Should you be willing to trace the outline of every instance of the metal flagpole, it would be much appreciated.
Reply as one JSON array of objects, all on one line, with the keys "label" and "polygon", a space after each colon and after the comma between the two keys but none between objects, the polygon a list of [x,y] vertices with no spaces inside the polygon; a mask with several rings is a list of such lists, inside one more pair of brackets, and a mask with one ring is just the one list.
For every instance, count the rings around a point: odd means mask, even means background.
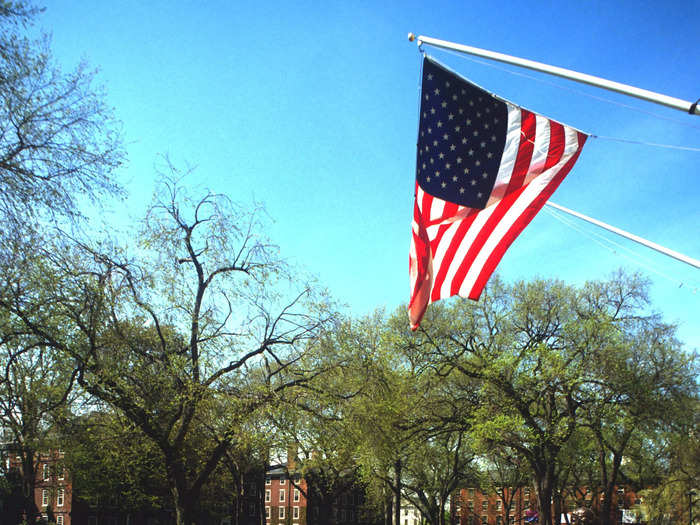
[{"label": "metal flagpole", "polygon": [[595,86],[624,94],[683,111],[691,114],[700,115],[699,101],[694,103],[687,101],[590,75],[530,60],[442,40],[424,36],[416,37],[413,33],[409,33],[408,38],[412,43],[416,38],[419,46],[423,43],[438,47],[461,52],[523,67]]},{"label": "metal flagpole", "polygon": [[692,266],[696,268],[700,268],[700,260],[695,259],[669,249],[648,240],[587,216],[547,200],[546,205],[588,222],[624,237]]}]

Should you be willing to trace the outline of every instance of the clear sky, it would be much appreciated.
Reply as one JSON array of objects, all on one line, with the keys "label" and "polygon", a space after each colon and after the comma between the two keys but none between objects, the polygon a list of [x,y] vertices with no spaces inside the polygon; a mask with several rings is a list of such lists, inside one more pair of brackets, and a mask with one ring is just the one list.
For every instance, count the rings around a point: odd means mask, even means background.
[{"label": "clear sky", "polygon": [[[275,222],[269,234],[287,256],[313,273],[358,316],[380,306],[391,310],[409,299],[408,260],[418,118],[420,54],[405,36],[409,31],[561,66],[693,101],[700,97],[700,32],[697,27],[698,0],[615,0],[471,2],[452,0],[386,2],[372,1],[92,1],[52,0],[37,25],[52,34],[55,55],[66,70],[83,58],[100,70],[99,78],[124,128],[129,161],[119,175],[130,191],[127,208],[114,209],[110,221],[141,217],[153,191],[158,154],[168,154],[176,164],[198,167],[188,182],[228,194],[234,201],[263,201]],[[576,165],[551,200],[700,260],[700,153],[590,138]],[[505,279],[558,278],[574,284],[605,277],[619,267],[647,274],[653,280],[652,299],[667,320],[680,323],[679,335],[691,348],[700,346],[700,271],[576,220],[567,226],[543,209],[505,255],[498,270]],[[426,47],[427,52],[478,84],[518,104],[597,136],[700,148],[700,117],[505,65],[476,61]],[[618,244],[612,252],[597,236],[604,235]]]}]

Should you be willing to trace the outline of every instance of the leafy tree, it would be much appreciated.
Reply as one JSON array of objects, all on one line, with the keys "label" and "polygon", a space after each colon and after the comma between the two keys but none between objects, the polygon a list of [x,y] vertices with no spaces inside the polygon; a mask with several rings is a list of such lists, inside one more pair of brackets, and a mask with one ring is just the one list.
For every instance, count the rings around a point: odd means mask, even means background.
[{"label": "leafy tree", "polygon": [[95,87],[95,74],[83,63],[70,73],[63,73],[54,64],[47,36],[34,40],[24,34],[25,27],[32,23],[39,10],[26,2],[2,0],[0,4],[0,218],[3,224],[0,235],[2,242],[24,236],[30,227],[38,225],[38,220],[62,217],[73,220],[80,215],[79,203],[82,198],[116,194],[120,191],[111,173],[122,161],[124,156],[116,123],[100,89]]},{"label": "leafy tree", "polygon": [[[480,407],[473,415],[470,432],[483,452],[504,448],[512,450],[529,465],[537,493],[541,524],[552,524],[552,497],[562,486],[562,453],[584,423],[584,411],[600,404],[595,402],[606,381],[612,381],[611,392],[619,392],[623,385],[612,378],[626,365],[616,350],[632,348],[641,343],[641,336],[655,330],[659,333],[672,334],[673,328],[662,326],[656,316],[646,313],[645,286],[638,278],[619,275],[606,282],[590,284],[579,289],[554,281],[536,281],[508,286],[495,279],[479,303],[457,301],[431,307],[427,321],[414,339],[406,338],[405,346],[414,355],[421,355],[438,370],[478,381],[480,386]],[[658,350],[677,355],[678,349],[665,335],[650,343]],[[622,395],[628,400],[643,403],[640,393],[629,385]],[[669,386],[663,382],[654,382],[652,375],[648,388],[658,394]],[[634,320],[644,325],[644,331],[632,330],[630,323]],[[560,501],[555,500],[554,516],[561,512]],[[669,399],[659,399],[659,406],[665,406]]]},{"label": "leafy tree", "polygon": [[[331,317],[325,301],[314,301],[313,289],[288,270],[275,248],[260,236],[259,214],[236,206],[223,196],[210,194],[190,202],[176,183],[165,183],[146,220],[138,258],[128,259],[123,252],[81,245],[58,252],[42,252],[44,262],[51,265],[51,274],[61,285],[36,291],[20,279],[14,290],[15,298],[3,305],[48,346],[58,349],[78,363],[78,382],[85,391],[115,408],[158,447],[178,524],[191,523],[204,485],[230,449],[245,440],[236,433],[257,409],[273,402],[280,391],[297,386],[322,371],[297,367],[307,343]],[[56,322],[68,328],[66,337],[50,328]]]}]

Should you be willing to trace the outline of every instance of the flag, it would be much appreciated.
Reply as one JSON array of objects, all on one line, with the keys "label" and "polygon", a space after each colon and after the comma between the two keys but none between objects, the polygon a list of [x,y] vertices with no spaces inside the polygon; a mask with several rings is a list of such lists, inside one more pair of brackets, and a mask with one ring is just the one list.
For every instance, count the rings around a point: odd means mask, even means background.
[{"label": "flag", "polygon": [[412,239],[409,257],[411,291],[409,313],[411,328],[416,330],[429,303],[455,295],[477,300],[490,276],[510,245],[542,207],[576,162],[587,135],[572,128],[514,105],[487,92],[425,56],[423,66]]}]

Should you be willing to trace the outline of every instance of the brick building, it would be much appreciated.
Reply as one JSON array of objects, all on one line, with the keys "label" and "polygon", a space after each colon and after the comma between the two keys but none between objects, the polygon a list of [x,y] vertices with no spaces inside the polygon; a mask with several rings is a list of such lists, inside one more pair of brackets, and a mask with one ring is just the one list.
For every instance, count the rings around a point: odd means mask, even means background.
[{"label": "brick building", "polygon": [[[493,493],[485,494],[477,488],[463,488],[453,494],[450,505],[452,523],[462,525],[525,525],[529,514],[537,510],[537,500],[534,490],[527,486],[514,489],[505,489],[502,496]],[[621,487],[614,493],[611,519],[613,523],[620,523],[623,515],[630,516],[642,516],[642,499],[632,490]],[[570,496],[564,500],[561,519],[561,523],[567,523],[567,516],[576,509],[583,507],[592,509],[594,513],[600,513],[602,494],[578,488],[571,491]]]}]

